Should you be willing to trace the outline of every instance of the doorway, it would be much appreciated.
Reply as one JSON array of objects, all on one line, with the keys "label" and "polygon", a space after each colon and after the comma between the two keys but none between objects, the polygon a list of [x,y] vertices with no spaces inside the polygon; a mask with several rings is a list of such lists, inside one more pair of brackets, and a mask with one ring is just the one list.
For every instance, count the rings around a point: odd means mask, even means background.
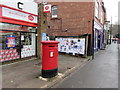
[{"label": "doorway", "polygon": [[36,38],[35,33],[22,32],[21,35],[21,58],[30,57],[31,56],[35,56],[36,54],[35,50],[36,52]]}]

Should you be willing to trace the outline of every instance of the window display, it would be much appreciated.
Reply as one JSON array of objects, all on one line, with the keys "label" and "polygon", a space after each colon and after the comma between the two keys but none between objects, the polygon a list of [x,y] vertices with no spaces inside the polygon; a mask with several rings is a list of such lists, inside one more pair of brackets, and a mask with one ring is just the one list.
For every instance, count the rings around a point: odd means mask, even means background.
[{"label": "window display", "polygon": [[1,46],[2,48],[0,50],[0,62],[9,61],[10,60],[19,59],[20,57],[20,50],[18,50],[19,48],[19,40],[20,34],[17,32],[11,32],[7,31],[6,33],[6,31],[2,31],[2,33],[0,37],[2,37],[0,44],[1,43],[2,43]]},{"label": "window display", "polygon": [[[1,27],[0,34],[0,40],[1,38],[0,43],[0,62],[2,62],[12,60],[23,58],[33,56],[37,55],[36,54],[36,37],[35,30],[37,30],[33,27],[30,27],[18,25],[9,24],[3,23],[3,27]],[[29,32],[32,31],[34,32]]]}]

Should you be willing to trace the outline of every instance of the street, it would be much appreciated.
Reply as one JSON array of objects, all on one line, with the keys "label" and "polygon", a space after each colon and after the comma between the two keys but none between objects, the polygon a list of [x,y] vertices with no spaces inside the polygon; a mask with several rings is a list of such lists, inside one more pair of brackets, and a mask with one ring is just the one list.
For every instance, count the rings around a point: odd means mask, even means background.
[{"label": "street", "polygon": [[114,0],[90,0],[84,1],[86,0],[81,1],[69,0],[71,1],[63,0],[57,0],[53,1],[43,0],[10,0],[10,2],[7,0],[0,0],[0,46],[1,80],[1,87],[5,89],[8,88],[46,88],[44,89],[58,88],[112,88],[116,89],[120,88],[119,78],[120,74],[119,70],[120,58],[120,37],[119,26],[120,24],[118,12],[120,4],[119,2],[120,0],[112,1]]},{"label": "street", "polygon": [[100,54],[96,54],[95,59],[89,63],[79,70],[77,70],[74,74],[62,81],[58,84],[55,86],[53,87],[60,88],[118,88],[118,45],[116,44],[111,44],[111,45],[107,47],[105,51],[102,50],[98,53]]}]

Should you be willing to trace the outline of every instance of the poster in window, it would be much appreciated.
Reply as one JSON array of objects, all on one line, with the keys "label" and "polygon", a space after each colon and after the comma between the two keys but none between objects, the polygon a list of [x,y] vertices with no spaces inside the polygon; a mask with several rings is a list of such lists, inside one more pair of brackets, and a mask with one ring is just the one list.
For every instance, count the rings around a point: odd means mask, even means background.
[{"label": "poster in window", "polygon": [[14,48],[16,45],[16,37],[12,35],[10,35],[6,37],[6,42],[7,48]]}]

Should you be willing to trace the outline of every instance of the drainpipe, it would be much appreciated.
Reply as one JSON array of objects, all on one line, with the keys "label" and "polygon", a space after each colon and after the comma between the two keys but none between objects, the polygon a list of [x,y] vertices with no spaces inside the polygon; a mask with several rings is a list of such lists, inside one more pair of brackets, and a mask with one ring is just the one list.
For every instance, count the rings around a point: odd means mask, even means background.
[{"label": "drainpipe", "polygon": [[[93,4],[93,13],[92,26],[92,59],[94,59],[94,17],[95,9],[94,11],[95,7],[94,8],[95,4]],[[95,3],[95,2],[94,1],[94,3]]]}]

